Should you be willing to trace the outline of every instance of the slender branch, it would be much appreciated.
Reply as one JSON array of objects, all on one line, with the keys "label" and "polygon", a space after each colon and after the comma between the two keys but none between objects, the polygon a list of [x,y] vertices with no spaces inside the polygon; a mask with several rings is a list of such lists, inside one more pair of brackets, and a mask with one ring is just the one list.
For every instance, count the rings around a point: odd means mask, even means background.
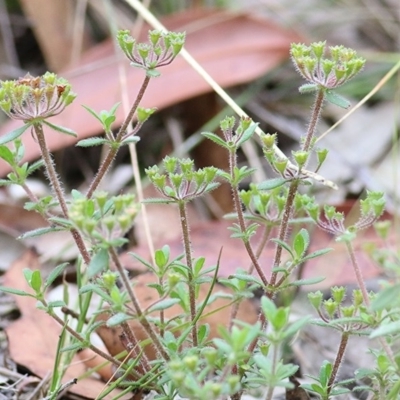
[{"label": "slender branch", "polygon": [[[368,307],[370,306],[370,301],[365,283],[360,266],[357,259],[355,255],[354,247],[350,241],[346,241],[346,245],[356,277],[357,283],[361,291],[365,305]],[[379,340],[383,348],[390,360],[394,367],[398,368],[393,352],[388,343],[385,337],[381,337]]]},{"label": "slender branch", "polygon": [[[91,198],[94,192],[109,169],[119,149],[119,145],[110,147],[106,156],[100,166],[98,171],[91,184],[87,192],[86,197]],[[143,97],[149,83],[151,77],[146,76],[140,88],[137,96],[135,101],[123,123],[115,139],[115,143],[118,144],[122,141],[129,125]]]},{"label": "slender branch", "polygon": [[331,391],[341,364],[348,342],[349,336],[349,332],[348,332],[343,331],[342,334],[341,339],[337,353],[335,361],[333,366],[331,375],[328,384],[328,393],[329,395]]},{"label": "slender branch", "polygon": [[[85,340],[81,335],[68,325],[59,317],[53,312],[49,314],[56,322],[67,330],[71,335],[90,349],[97,354],[111,363],[118,367],[122,366],[122,363],[108,354],[104,352],[95,346]],[[45,300],[41,300],[41,301],[45,307],[49,307]]]},{"label": "slender branch", "polygon": [[122,266],[119,259],[117,254],[113,248],[110,248],[109,251],[112,259],[119,273],[124,286],[124,288],[127,292],[130,300],[134,306],[138,319],[146,333],[147,333],[151,340],[152,344],[160,355],[166,360],[168,361],[169,357],[158,337],[156,333],[144,314],[141,308],[137,298],[133,291],[130,283],[125,271]]},{"label": "slender branch", "polygon": [[[325,91],[321,88],[317,94],[311,115],[310,124],[309,124],[304,142],[302,146],[302,150],[307,152],[311,149],[312,140],[315,134],[316,127],[321,114],[323,104],[325,95]],[[285,241],[288,231],[289,220],[290,220],[293,210],[293,205],[299,184],[299,180],[295,178],[291,183],[286,201],[282,219],[279,230],[279,238],[281,241]],[[273,263],[273,268],[278,268],[281,262],[282,249],[281,245],[277,245]],[[271,276],[271,285],[276,285],[277,273],[273,272]]]},{"label": "slender branch", "polygon": [[196,308],[195,287],[193,273],[192,253],[190,239],[189,225],[188,218],[185,201],[179,201],[179,208],[181,227],[184,246],[185,255],[186,259],[186,263],[188,267],[188,278],[189,296],[190,310],[192,325],[192,336],[193,346],[197,347],[198,343],[197,328],[197,323],[195,322],[196,316]]},{"label": "slender branch", "polygon": [[[232,183],[231,182],[231,187],[235,210],[237,215],[239,226],[242,233],[245,234],[246,230],[246,225],[239,195],[239,189],[237,184],[234,184],[234,178],[235,180],[234,172],[237,162],[236,157],[236,153],[232,150],[229,155],[230,174]],[[258,261],[258,259],[253,249],[249,240],[243,240],[246,250],[250,258],[252,263],[264,285],[268,286],[268,281]]]},{"label": "slender branch", "polygon": [[[45,165],[48,178],[57,198],[61,208],[64,217],[68,220],[68,208],[61,185],[54,167],[54,164],[46,142],[44,133],[43,128],[41,124],[33,125],[36,136],[42,155]],[[84,261],[88,265],[91,259],[83,239],[79,232],[75,229],[71,229],[71,233],[75,242]]]},{"label": "slender branch", "polygon": [[350,241],[346,241],[346,246],[350,257],[354,272],[355,273],[358,286],[360,288],[363,298],[364,302],[366,306],[370,306],[370,301],[361,269],[356,258],[354,248],[351,242]]}]

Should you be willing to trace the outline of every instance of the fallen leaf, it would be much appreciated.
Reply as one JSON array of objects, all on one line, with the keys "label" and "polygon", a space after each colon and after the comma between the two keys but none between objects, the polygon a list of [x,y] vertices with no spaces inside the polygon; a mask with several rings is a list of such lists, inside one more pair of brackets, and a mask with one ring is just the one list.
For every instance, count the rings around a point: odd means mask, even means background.
[{"label": "fallen leaf", "polygon": [[[294,33],[277,25],[272,21],[247,14],[203,9],[185,11],[161,20],[169,30],[188,32],[185,47],[213,78],[223,87],[227,87],[251,81],[271,70],[288,57],[290,42],[302,40]],[[81,104],[87,105],[97,111],[110,108],[121,99],[118,71],[120,55],[115,54],[113,40],[107,40],[85,53],[77,67],[59,73],[70,82],[78,97],[63,113],[51,119],[52,124],[65,126],[78,132],[78,140],[100,133],[101,128],[97,120],[84,110]],[[151,82],[140,106],[161,109],[210,91],[210,86],[179,56],[172,64],[162,69],[161,75],[156,82]],[[49,131],[46,136],[49,148],[54,151],[76,143],[76,138]],[[133,100],[144,76],[143,72],[130,67],[127,71],[127,87]],[[25,134],[22,139],[25,146],[25,161],[30,161],[39,157],[39,148],[31,135]],[[20,121],[9,121],[0,128],[0,136],[22,125]],[[149,27],[144,25],[138,40],[146,40]],[[4,176],[9,170],[7,164],[0,162],[0,176]],[[120,125],[123,120],[122,107],[120,107],[115,124]]]},{"label": "fallen leaf", "polygon": [[[19,319],[9,325],[6,329],[9,345],[10,357],[18,364],[26,368],[36,375],[42,378],[52,371],[61,328],[50,316],[36,308],[36,301],[29,297],[15,296],[16,302],[22,315]],[[23,254],[21,258],[16,261],[4,276],[4,286],[26,291],[31,291],[23,277],[23,268],[40,269],[37,253],[30,250]],[[79,381],[70,388],[70,392],[90,399],[95,398],[104,389],[104,383],[94,378],[89,377]],[[63,383],[78,377],[86,372],[86,367],[82,360],[75,356],[64,377]],[[114,397],[110,395],[105,398],[110,399]]]}]

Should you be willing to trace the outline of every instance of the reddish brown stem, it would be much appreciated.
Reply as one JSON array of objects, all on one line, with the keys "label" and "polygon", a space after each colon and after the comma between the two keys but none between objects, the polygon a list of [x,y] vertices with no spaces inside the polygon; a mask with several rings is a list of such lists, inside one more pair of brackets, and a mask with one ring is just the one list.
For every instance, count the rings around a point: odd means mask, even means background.
[{"label": "reddish brown stem", "polygon": [[[100,166],[98,171],[96,175],[91,183],[86,195],[87,198],[91,198],[94,192],[109,169],[119,149],[119,146],[114,147],[110,147],[106,156]],[[122,141],[130,123],[131,122],[138,107],[143,97],[149,83],[150,78],[147,74],[139,90],[139,92],[133,105],[119,130],[115,139],[115,143],[118,144]]]}]

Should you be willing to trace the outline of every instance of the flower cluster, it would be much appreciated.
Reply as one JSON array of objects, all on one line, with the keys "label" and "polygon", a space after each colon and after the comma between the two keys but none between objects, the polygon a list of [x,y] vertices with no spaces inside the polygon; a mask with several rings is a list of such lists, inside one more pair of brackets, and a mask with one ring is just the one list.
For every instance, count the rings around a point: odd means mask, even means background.
[{"label": "flower cluster", "polygon": [[160,175],[160,170],[158,166],[153,166],[145,171],[150,180],[157,190],[164,196],[173,201],[189,201],[218,187],[218,183],[214,182],[218,169],[214,167],[207,167],[196,170],[194,168],[194,161],[190,159],[179,159],[167,156],[163,161],[163,166],[166,172]]},{"label": "flower cluster", "polygon": [[291,57],[298,71],[306,80],[312,84],[311,91],[314,86],[329,89],[333,89],[339,87],[351,79],[361,71],[365,63],[365,59],[358,57],[356,51],[342,46],[329,46],[330,58],[325,58],[326,48],[326,42],[313,43],[309,46],[302,44],[292,44],[291,49]]},{"label": "flower cluster", "polygon": [[163,33],[157,30],[149,31],[149,43],[137,43],[128,30],[122,30],[118,32],[117,39],[119,45],[124,53],[134,66],[145,69],[147,71],[155,71],[156,68],[170,64],[173,60],[180,52],[185,42],[185,33],[179,33],[173,32]]},{"label": "flower cluster", "polygon": [[324,217],[321,218],[319,206],[315,203],[314,199],[306,195],[299,196],[300,201],[303,203],[308,214],[320,228],[336,236],[336,241],[349,241],[353,239],[357,231],[368,228],[373,225],[382,214],[385,206],[385,200],[382,192],[369,192],[368,190],[366,198],[360,201],[360,210],[361,214],[357,222],[353,226],[346,227],[344,222],[344,213],[336,211],[335,207],[326,205],[324,207]]},{"label": "flower cluster", "polygon": [[42,76],[34,77],[29,74],[22,78],[12,81],[4,81],[0,83],[0,107],[10,118],[27,122],[39,121],[51,117],[60,113],[75,99],[76,95],[71,90],[70,84],[64,78],[58,78],[56,74],[48,72]]}]

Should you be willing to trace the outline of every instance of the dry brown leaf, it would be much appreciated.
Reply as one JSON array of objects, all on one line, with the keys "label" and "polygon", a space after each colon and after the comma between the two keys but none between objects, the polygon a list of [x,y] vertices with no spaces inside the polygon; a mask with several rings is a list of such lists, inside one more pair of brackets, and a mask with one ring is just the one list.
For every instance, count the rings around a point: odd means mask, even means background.
[{"label": "dry brown leaf", "polygon": [[[11,358],[18,364],[23,366],[29,370],[34,374],[42,378],[48,373],[52,371],[56,352],[58,339],[60,334],[60,327],[50,316],[36,308],[36,301],[29,297],[15,296],[17,305],[22,315],[19,319],[9,325],[6,329],[9,342],[9,350]],[[36,269],[40,268],[37,254],[33,251],[27,251],[20,259],[16,261],[4,276],[4,285],[13,288],[30,292],[31,290],[24,279],[22,269],[27,268]],[[93,378],[86,378],[72,386],[69,392],[88,398],[94,398],[104,389],[104,384],[98,380]],[[75,357],[64,378],[64,383],[81,375],[86,372],[86,368],[83,362],[77,357]],[[106,398],[111,399],[111,394]]]},{"label": "dry brown leaf", "polygon": [[[177,15],[167,17],[161,21],[168,29],[187,32],[186,48],[214,79],[223,87],[227,87],[250,81],[268,72],[288,57],[290,42],[301,40],[296,34],[280,27],[271,21],[244,14],[199,9],[186,11]],[[51,119],[52,123],[68,127],[76,131],[80,139],[95,135],[102,131],[100,125],[80,104],[87,105],[97,111],[110,108],[121,99],[118,72],[118,59],[121,55],[116,56],[112,41],[108,40],[85,53],[78,67],[60,74],[69,80],[78,97],[62,114]],[[151,82],[143,100],[141,106],[161,109],[209,91],[209,85],[179,56],[172,64],[161,70],[162,75],[155,82]],[[50,149],[54,151],[76,143],[76,138],[48,131],[47,138]],[[133,68],[127,68],[127,87],[133,100],[143,79],[143,72]],[[23,139],[26,148],[25,159],[30,161],[39,157],[39,148],[30,134],[24,134]],[[20,126],[21,121],[10,121],[0,128],[0,136]],[[0,162],[0,176],[4,176],[9,170],[5,162]],[[148,26],[144,25],[140,38],[144,41],[147,34]],[[115,125],[121,124],[123,117],[120,107]]]}]

